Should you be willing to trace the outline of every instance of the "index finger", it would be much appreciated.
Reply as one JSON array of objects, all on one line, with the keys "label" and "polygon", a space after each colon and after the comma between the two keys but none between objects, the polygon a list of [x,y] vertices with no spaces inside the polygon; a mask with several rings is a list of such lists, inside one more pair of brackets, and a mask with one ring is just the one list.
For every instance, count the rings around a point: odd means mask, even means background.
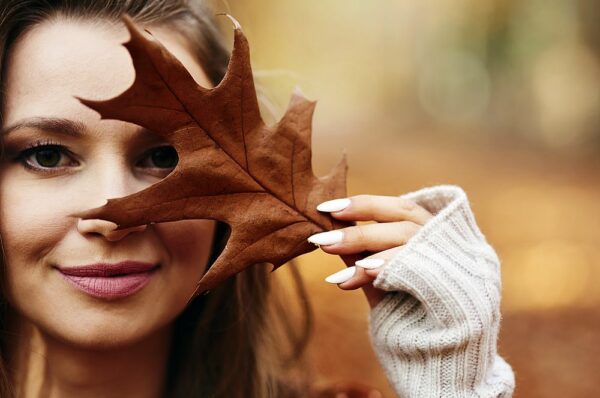
[{"label": "index finger", "polygon": [[[330,212],[332,216],[340,220],[389,222],[396,221],[411,221],[419,225],[423,225],[434,216],[429,211],[412,200],[398,196],[387,196],[362,194],[343,199],[348,205],[341,210]],[[319,205],[318,210],[322,208],[327,209],[327,204],[335,201],[328,201]],[[334,199],[339,203],[343,200],[340,199]]]}]

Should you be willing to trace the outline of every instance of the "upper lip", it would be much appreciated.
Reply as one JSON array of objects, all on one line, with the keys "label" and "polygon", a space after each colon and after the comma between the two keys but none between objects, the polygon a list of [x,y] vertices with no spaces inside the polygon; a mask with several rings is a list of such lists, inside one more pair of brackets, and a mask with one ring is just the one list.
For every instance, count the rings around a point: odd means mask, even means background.
[{"label": "upper lip", "polygon": [[152,263],[129,260],[116,263],[98,263],[79,266],[67,267],[58,267],[61,273],[72,276],[97,277],[104,277],[144,272],[150,271],[159,266],[157,263]]}]

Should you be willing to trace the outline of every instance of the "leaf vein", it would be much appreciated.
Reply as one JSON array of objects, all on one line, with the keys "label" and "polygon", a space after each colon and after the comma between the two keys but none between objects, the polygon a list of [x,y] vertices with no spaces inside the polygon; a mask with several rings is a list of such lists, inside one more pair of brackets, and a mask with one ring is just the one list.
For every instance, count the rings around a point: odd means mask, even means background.
[{"label": "leaf vein", "polygon": [[[237,162],[236,159],[221,146],[218,141],[211,137],[211,138],[232,160],[235,163],[241,168],[247,171],[247,174],[260,186],[266,191],[283,203],[297,212],[300,216],[308,218],[313,223],[324,229],[328,228],[296,207],[295,200],[293,204],[291,204],[286,202],[274,192],[263,184],[257,177],[252,174],[248,167],[245,167]],[[173,91],[163,75],[161,74],[160,70],[157,66],[153,57],[150,57],[152,66],[161,80],[168,90],[180,103],[187,114],[198,126],[201,129],[210,137],[209,130],[203,127],[201,123],[187,107],[184,101]],[[242,129],[242,134],[244,145],[244,151],[246,163],[248,163],[247,153],[245,139],[245,133]],[[240,119],[242,120],[242,127],[244,118],[243,111],[242,111]],[[242,94],[243,92],[243,83],[242,86]],[[290,179],[293,180],[293,175]]]}]

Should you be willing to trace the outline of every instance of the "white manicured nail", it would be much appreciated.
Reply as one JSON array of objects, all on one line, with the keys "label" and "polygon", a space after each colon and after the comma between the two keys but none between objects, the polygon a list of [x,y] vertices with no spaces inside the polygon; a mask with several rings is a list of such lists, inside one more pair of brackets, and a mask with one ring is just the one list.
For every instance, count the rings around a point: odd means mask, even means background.
[{"label": "white manicured nail", "polygon": [[356,267],[352,266],[342,270],[338,272],[328,276],[325,280],[325,281],[333,284],[337,284],[342,283],[347,281],[353,277],[355,273]]},{"label": "white manicured nail", "polygon": [[334,231],[329,231],[312,235],[308,239],[308,241],[314,244],[321,245],[329,245],[341,242],[343,238],[343,231],[339,230],[332,230]]},{"label": "white manicured nail", "polygon": [[377,268],[381,266],[385,263],[385,260],[381,259],[374,258],[372,259],[365,259],[359,260],[355,262],[356,265],[366,269],[373,269]]},{"label": "white manicured nail", "polygon": [[317,208],[318,211],[329,212],[333,212],[340,211],[346,208],[350,203],[350,199],[346,198],[342,198],[340,199],[336,199],[324,202],[318,205]]}]

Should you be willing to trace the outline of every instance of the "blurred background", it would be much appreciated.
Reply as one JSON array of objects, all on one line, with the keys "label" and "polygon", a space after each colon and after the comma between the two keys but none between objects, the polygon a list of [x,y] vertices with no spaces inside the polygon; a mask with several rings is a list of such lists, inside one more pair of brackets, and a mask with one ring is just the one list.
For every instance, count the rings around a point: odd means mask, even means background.
[{"label": "blurred background", "polygon": [[[313,163],[316,175],[324,176],[346,151],[349,163],[348,194],[398,195],[428,186],[447,183],[460,185],[467,193],[480,228],[497,251],[503,265],[503,319],[499,351],[513,365],[517,379],[517,397],[600,397],[600,342],[600,25],[600,3],[596,0],[398,0],[385,2],[337,0],[301,1],[266,0],[215,2],[215,10],[232,13],[240,22],[250,42],[253,66],[258,84],[270,100],[263,111],[279,120],[296,85],[309,99],[318,100],[313,127]],[[310,351],[321,381],[358,380],[382,389],[386,397],[394,397],[369,344],[367,329],[368,307],[361,291],[343,291],[322,279],[345,266],[340,258],[316,250],[299,258],[316,313],[316,331]],[[223,30],[231,36],[231,24],[223,17]]]}]

